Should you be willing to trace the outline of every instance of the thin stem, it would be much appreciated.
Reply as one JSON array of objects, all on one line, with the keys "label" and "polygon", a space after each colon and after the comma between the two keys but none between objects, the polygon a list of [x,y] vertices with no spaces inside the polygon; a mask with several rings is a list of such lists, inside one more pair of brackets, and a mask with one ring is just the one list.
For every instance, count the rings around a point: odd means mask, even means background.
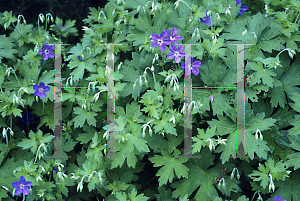
[{"label": "thin stem", "polygon": [[20,86],[21,88],[22,86],[19,81],[14,71],[14,74]]}]

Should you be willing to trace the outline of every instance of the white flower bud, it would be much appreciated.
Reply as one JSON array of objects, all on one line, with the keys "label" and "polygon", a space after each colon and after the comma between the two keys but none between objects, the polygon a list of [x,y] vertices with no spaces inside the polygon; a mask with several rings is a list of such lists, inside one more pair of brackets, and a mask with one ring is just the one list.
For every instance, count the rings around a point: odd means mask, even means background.
[{"label": "white flower bud", "polygon": [[243,35],[245,35],[247,31],[246,29],[242,34]]},{"label": "white flower bud", "polygon": [[173,87],[174,92],[176,92],[176,88],[177,89],[175,85]]},{"label": "white flower bud", "polygon": [[141,87],[143,83],[140,75],[139,82],[139,83]]},{"label": "white flower bud", "polygon": [[3,136],[4,138],[7,134],[6,130],[7,129],[3,128]]}]

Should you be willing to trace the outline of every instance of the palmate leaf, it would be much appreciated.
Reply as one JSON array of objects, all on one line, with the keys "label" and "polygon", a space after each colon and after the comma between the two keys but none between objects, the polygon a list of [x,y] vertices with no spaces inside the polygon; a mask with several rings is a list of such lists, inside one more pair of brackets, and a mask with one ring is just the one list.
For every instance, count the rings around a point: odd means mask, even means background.
[{"label": "palmate leaf", "polygon": [[50,30],[55,31],[57,34],[62,36],[63,37],[67,37],[68,35],[72,35],[76,36],[78,35],[77,31],[78,31],[76,27],[74,27],[76,22],[76,20],[67,20],[64,26],[63,24],[63,20],[56,16],[55,25],[50,25]]},{"label": "palmate leaf", "polygon": [[188,198],[199,187],[194,198],[197,200],[205,200],[209,201],[218,196],[218,192],[214,186],[214,182],[215,178],[219,176],[220,167],[216,166],[212,168],[208,168],[214,164],[213,160],[214,162],[215,155],[212,155],[208,148],[203,148],[200,154],[197,153],[193,155],[202,157],[199,159],[189,159],[189,163],[185,165],[189,171],[187,177],[178,181],[174,181],[171,185],[171,187],[177,189],[172,193],[172,197],[177,199],[177,198],[181,199],[188,194]]},{"label": "palmate leaf", "polygon": [[159,186],[165,185],[168,181],[172,184],[174,177],[174,171],[178,178],[182,178],[180,177],[187,178],[188,176],[188,170],[189,170],[183,163],[187,162],[188,158],[175,158],[169,154],[166,150],[161,150],[161,152],[162,156],[155,155],[155,156],[149,159],[152,163],[155,163],[153,167],[158,167],[163,166],[163,167],[159,169],[156,175],[159,176]]},{"label": "palmate leaf", "polygon": [[[255,15],[247,18],[247,22],[243,23],[239,21],[235,21],[234,23],[229,25],[225,27],[224,31],[229,32],[221,35],[227,40],[236,40],[236,43],[247,43],[254,44],[250,46],[251,51],[245,51],[245,59],[252,59],[259,56],[264,57],[261,50],[266,51],[270,53],[274,50],[280,50],[286,48],[282,44],[285,42],[281,39],[276,38],[280,33],[281,25],[274,26],[273,19],[269,17],[266,17],[259,12]],[[244,35],[243,33],[246,29],[247,31]]]},{"label": "palmate leaf", "polygon": [[[245,119],[245,154],[249,156],[252,159],[254,156],[254,152],[261,158],[267,159],[267,153],[271,149],[267,146],[267,142],[262,140],[256,140],[254,134],[258,128],[261,132],[269,129],[273,126],[277,119],[268,118],[264,118],[265,114],[263,113],[253,114],[253,110],[250,108],[250,104],[246,104]],[[219,116],[220,121],[216,120],[207,123],[211,126],[217,126],[217,133],[230,133],[229,137],[228,137],[226,142],[227,146],[222,145],[217,148],[215,152],[218,153],[222,153],[220,158],[221,158],[223,164],[228,161],[230,156],[236,157],[236,124],[231,121],[228,117]],[[227,118],[227,123],[222,119]]]},{"label": "palmate leaf", "polygon": [[12,49],[15,45],[13,44],[11,39],[8,38],[4,35],[0,35],[0,42],[1,40],[0,47],[0,63],[3,58],[13,59],[14,61],[15,57],[16,56],[12,55],[18,52],[16,49]]},{"label": "palmate leaf", "polygon": [[91,111],[91,112],[85,110],[80,107],[74,107],[74,113],[78,115],[73,119],[74,123],[74,128],[81,127],[83,127],[83,125],[87,119],[88,126],[89,125],[94,125],[92,126],[96,127],[96,119],[93,117],[97,116],[97,113]]}]

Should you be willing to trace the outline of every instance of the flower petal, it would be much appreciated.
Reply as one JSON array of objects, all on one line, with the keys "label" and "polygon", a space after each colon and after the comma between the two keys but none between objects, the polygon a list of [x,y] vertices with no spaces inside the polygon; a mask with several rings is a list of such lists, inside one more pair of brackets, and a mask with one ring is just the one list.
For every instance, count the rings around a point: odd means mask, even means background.
[{"label": "flower petal", "polygon": [[179,45],[177,48],[177,51],[182,52],[184,50],[184,46],[183,45]]},{"label": "flower petal", "polygon": [[175,59],[175,63],[179,63],[181,61],[181,57],[180,56],[176,56]]},{"label": "flower petal", "polygon": [[15,195],[20,195],[23,191],[24,190],[20,188],[16,188],[15,193]]},{"label": "flower petal", "polygon": [[36,85],[33,85],[33,89],[35,90],[39,90],[39,88],[38,84],[34,84]]},{"label": "flower petal", "polygon": [[40,49],[42,50],[39,50],[39,54],[44,55],[42,54],[46,54],[45,53],[44,49]]},{"label": "flower petal", "polygon": [[166,32],[168,37],[170,37],[170,31],[169,30],[165,30],[165,32]]},{"label": "flower petal", "polygon": [[194,62],[193,63],[193,67],[200,67],[201,66],[201,62],[200,61],[196,61]]},{"label": "flower petal", "polygon": [[152,33],[154,34],[151,34],[151,38],[154,40],[158,40],[159,38],[159,37],[156,33]]},{"label": "flower petal", "polygon": [[174,58],[174,53],[169,53],[167,56],[167,58],[172,59]]},{"label": "flower petal", "polygon": [[174,38],[175,35],[177,35],[177,29],[175,28],[173,28],[171,32],[171,34]]},{"label": "flower petal", "polygon": [[177,36],[176,35],[174,39],[177,40],[183,40],[184,38],[180,35]]},{"label": "flower petal", "polygon": [[160,39],[166,38],[167,35],[168,37],[168,35],[167,31],[169,30],[167,30],[163,31],[160,35]]},{"label": "flower petal", "polygon": [[25,186],[23,189],[23,193],[24,195],[28,195],[29,193],[29,188]]},{"label": "flower petal", "polygon": [[158,42],[157,41],[153,41],[151,45],[151,47],[157,47],[158,46]]},{"label": "flower petal", "polygon": [[23,184],[27,187],[31,187],[32,186],[32,182],[28,181],[27,181]]},{"label": "flower petal", "polygon": [[165,45],[163,44],[162,43],[159,47],[161,51],[165,51],[166,49]]},{"label": "flower petal", "polygon": [[22,175],[19,179],[19,183],[22,184],[26,183],[25,182],[25,177],[23,176]]},{"label": "flower petal", "polygon": [[53,52],[49,52],[48,55],[50,58],[54,58],[55,54]]},{"label": "flower petal", "polygon": [[245,11],[249,8],[245,5],[241,5],[240,9],[244,11]]},{"label": "flower petal", "polygon": [[50,87],[48,86],[44,86],[43,89],[44,92],[49,92],[50,91]]},{"label": "flower petal", "polygon": [[45,85],[42,81],[39,85],[39,88],[44,88],[45,86]]},{"label": "flower petal", "polygon": [[181,64],[181,66],[184,70],[185,68],[185,63]]},{"label": "flower petal", "polygon": [[44,98],[48,97],[47,96],[45,92],[41,92],[40,97],[44,99]]},{"label": "flower petal", "polygon": [[48,51],[53,51],[54,49],[54,45],[51,45],[48,49]]},{"label": "flower petal", "polygon": [[13,188],[19,188],[19,181],[14,181],[12,184]]},{"label": "flower petal", "polygon": [[199,69],[197,67],[193,67],[192,69],[192,73],[195,75],[198,75],[199,73]]},{"label": "flower petal", "polygon": [[169,49],[170,49],[171,52],[175,52],[176,51],[176,47],[174,45],[170,45]]},{"label": "flower petal", "polygon": [[43,56],[44,60],[48,60],[48,54],[44,54]]}]

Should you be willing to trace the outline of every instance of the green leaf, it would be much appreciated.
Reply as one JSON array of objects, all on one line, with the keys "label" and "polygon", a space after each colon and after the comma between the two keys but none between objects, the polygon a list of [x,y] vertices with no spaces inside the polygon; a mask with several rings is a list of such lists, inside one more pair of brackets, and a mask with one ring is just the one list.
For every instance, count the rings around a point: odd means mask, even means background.
[{"label": "green leaf", "polygon": [[76,20],[67,20],[64,26],[63,24],[63,20],[56,16],[55,25],[50,25],[50,30],[55,31],[57,34],[62,36],[63,37],[68,37],[66,36],[71,35],[78,36],[77,30],[78,31],[76,27],[74,27],[76,22]]},{"label": "green leaf", "polygon": [[2,62],[1,60],[4,58],[15,60],[15,56],[13,54],[17,53],[18,51],[16,49],[12,49],[15,45],[11,42],[14,42],[10,39],[5,36],[7,35],[0,35],[0,42],[1,40],[0,46],[0,63]]},{"label": "green leaf", "polygon": [[177,133],[175,127],[174,129],[175,125],[175,124],[169,122],[170,118],[171,120],[172,115],[171,113],[167,114],[168,113],[164,113],[162,116],[162,120],[155,120],[150,124],[155,124],[154,128],[155,132],[165,131],[167,133],[177,136]]},{"label": "green leaf", "polygon": [[80,107],[74,107],[74,113],[78,115],[73,119],[74,123],[74,128],[81,127],[82,127],[86,120],[87,120],[88,125],[94,125],[92,126],[96,127],[96,119],[93,117],[97,116],[97,113],[93,112],[89,112],[85,110]]},{"label": "green leaf", "polygon": [[164,166],[160,168],[156,175],[160,177],[159,180],[159,186],[161,186],[168,183],[168,179],[171,184],[174,178],[174,171],[176,175],[180,180],[181,177],[186,178],[188,177],[188,172],[189,168],[182,164],[186,162],[187,162],[188,158],[175,158],[170,155],[166,150],[162,150],[161,152],[162,156],[155,155],[155,156],[149,159],[152,163],[156,163],[154,165],[154,167]]}]

